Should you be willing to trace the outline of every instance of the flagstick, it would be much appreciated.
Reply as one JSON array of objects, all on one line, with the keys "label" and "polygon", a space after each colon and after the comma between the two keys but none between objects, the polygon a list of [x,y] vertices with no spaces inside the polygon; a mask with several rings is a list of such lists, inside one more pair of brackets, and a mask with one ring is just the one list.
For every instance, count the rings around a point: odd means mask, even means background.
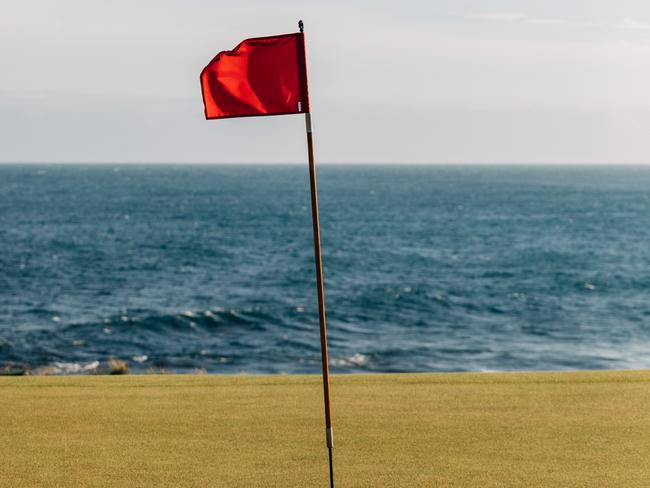
[{"label": "flagstick", "polygon": [[308,150],[313,229],[316,273],[320,329],[321,355],[322,359],[322,371],[324,394],[326,433],[326,441],[328,449],[330,478],[330,488],[334,487],[332,452],[333,442],[333,434],[331,418],[329,374],[324,293],[319,220],[315,163],[311,122],[311,115],[308,111],[305,115]]}]

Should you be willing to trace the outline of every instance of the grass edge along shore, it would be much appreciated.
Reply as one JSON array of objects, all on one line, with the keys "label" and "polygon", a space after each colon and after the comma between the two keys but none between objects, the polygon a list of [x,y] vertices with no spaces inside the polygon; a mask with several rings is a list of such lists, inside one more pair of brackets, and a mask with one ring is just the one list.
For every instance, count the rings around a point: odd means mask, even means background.
[{"label": "grass edge along shore", "polygon": [[[643,487],[650,477],[650,371],[335,375],[332,380],[336,483],[341,487],[600,486]],[[0,487],[83,486],[87,487],[136,486],[310,487],[327,485],[327,462],[322,414],[322,384],[319,376],[140,375],[136,376],[0,377],[0,423],[2,430],[0,448]]]}]

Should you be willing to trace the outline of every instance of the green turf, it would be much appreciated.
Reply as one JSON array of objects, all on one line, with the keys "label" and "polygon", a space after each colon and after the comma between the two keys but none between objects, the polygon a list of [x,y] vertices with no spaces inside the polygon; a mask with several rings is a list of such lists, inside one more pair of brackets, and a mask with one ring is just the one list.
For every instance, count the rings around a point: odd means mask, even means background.
[{"label": "green turf", "polygon": [[[336,474],[339,487],[548,487],[650,487],[650,371],[627,372],[369,375],[335,376],[332,384]],[[322,415],[322,388],[318,376],[157,376],[107,377],[36,377],[0,378],[0,487],[209,487],[311,487],[327,485],[327,462]]]}]

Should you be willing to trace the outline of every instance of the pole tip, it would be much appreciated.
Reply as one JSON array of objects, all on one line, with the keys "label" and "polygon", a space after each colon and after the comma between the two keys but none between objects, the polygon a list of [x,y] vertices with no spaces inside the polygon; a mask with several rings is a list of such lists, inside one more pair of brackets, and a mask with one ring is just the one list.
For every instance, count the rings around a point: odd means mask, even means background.
[{"label": "pole tip", "polygon": [[298,24],[299,30],[302,33],[304,30],[304,24],[302,20],[299,20]]}]

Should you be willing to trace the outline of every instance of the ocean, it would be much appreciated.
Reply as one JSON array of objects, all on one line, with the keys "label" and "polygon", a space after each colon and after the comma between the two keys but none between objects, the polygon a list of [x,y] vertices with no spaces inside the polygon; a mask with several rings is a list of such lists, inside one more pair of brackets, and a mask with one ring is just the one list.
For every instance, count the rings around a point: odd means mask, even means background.
[{"label": "ocean", "polygon": [[[318,174],[331,369],[334,373],[609,369],[650,368],[650,167],[520,166],[321,165]],[[0,369],[67,374],[99,372],[110,359],[126,360],[132,373],[152,371],[227,373],[316,373],[321,370],[307,166],[193,165],[1,165],[0,170]]]}]

